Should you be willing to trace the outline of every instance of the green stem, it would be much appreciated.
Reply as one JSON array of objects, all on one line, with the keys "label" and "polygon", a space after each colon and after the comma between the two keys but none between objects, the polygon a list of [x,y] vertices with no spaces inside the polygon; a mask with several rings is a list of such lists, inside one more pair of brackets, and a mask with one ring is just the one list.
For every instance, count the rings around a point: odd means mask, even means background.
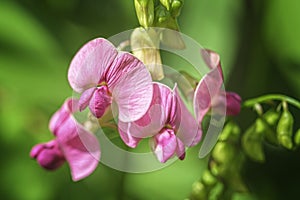
[{"label": "green stem", "polygon": [[288,96],[283,95],[279,94],[270,94],[262,96],[255,98],[254,98],[247,100],[243,103],[243,107],[252,107],[256,104],[259,103],[263,103],[274,100],[285,101],[290,104],[300,109],[300,102],[297,100]]}]

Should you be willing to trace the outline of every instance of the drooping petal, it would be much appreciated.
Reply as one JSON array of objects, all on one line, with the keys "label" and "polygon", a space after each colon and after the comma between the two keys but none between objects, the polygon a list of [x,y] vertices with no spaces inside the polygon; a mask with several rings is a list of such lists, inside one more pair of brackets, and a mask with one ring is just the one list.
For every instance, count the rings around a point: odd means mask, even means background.
[{"label": "drooping petal", "polygon": [[130,122],[135,121],[139,119],[145,114],[149,107],[152,99],[152,95],[153,91],[152,82],[150,74],[142,62],[141,62],[136,58],[132,55],[128,53],[120,52],[111,67],[107,72],[106,75],[107,84],[109,89],[112,93],[113,98],[116,102],[118,106],[119,116],[119,120],[126,122]]},{"label": "drooping petal", "polygon": [[130,127],[130,123],[128,123],[120,122],[118,126],[119,133],[121,138],[126,145],[132,148],[135,148],[138,144],[141,139],[142,138],[139,138],[132,136],[128,130]]},{"label": "drooping petal", "polygon": [[49,124],[49,128],[51,132],[56,136],[57,128],[61,126],[68,117],[70,117],[70,115],[78,110],[78,100],[76,99],[67,98],[59,110],[56,112],[54,114],[51,118]]},{"label": "drooping petal", "polygon": [[30,153],[30,157],[35,158],[39,164],[39,165],[48,170],[52,170],[56,169],[62,165],[65,161],[65,159],[63,153],[62,153],[56,140],[53,140],[47,143],[39,144],[38,144],[33,147]]},{"label": "drooping petal", "polygon": [[178,113],[180,110],[180,117],[178,122],[177,120],[178,127],[177,136],[184,144],[184,145],[188,147],[196,145],[200,140],[202,135],[202,131],[200,125],[201,124],[198,124],[196,120],[187,108],[180,96],[178,90],[175,90],[176,98],[177,96],[177,101],[179,105],[177,110],[179,110]]},{"label": "drooping petal", "polygon": [[100,149],[99,144],[97,138],[93,134],[88,131],[84,129],[84,127],[77,122],[73,117],[69,117],[59,128],[57,132],[57,140],[70,167],[73,181],[77,181],[86,177],[94,171],[98,164],[100,157]]},{"label": "drooping petal", "polygon": [[71,86],[75,91],[80,93],[87,89],[91,87],[95,87],[104,76],[104,72],[110,67],[116,57],[118,53],[116,49],[108,40],[101,38],[96,38],[83,46],[77,53],[74,57],[70,65],[68,73],[68,79]]},{"label": "drooping petal", "polygon": [[197,121],[201,123],[202,120],[206,113],[210,110],[212,101],[213,97],[214,98],[219,94],[223,81],[221,75],[216,67],[214,69],[204,76],[199,83],[195,91],[194,100],[194,108],[196,115],[196,117]]},{"label": "drooping petal", "polygon": [[111,104],[112,103],[112,99],[110,95],[106,86],[100,86],[102,87],[98,87],[94,92],[93,95],[90,100],[89,105],[90,110],[93,115],[98,118],[102,117],[106,110]]},{"label": "drooping petal", "polygon": [[207,65],[210,69],[214,69],[217,68],[222,78],[223,81],[224,79],[223,74],[221,66],[220,57],[217,53],[213,51],[208,49],[203,49],[205,50],[201,50],[201,53],[202,57]]},{"label": "drooping petal", "polygon": [[91,87],[93,88],[90,88],[84,91],[81,95],[79,101],[79,110],[82,111],[88,106],[93,95],[96,89],[96,87]]},{"label": "drooping petal", "polygon": [[164,163],[173,156],[176,150],[177,146],[177,142],[176,137],[173,130],[169,129],[163,129],[161,132],[153,137],[152,149],[155,154],[157,158],[160,162]]}]

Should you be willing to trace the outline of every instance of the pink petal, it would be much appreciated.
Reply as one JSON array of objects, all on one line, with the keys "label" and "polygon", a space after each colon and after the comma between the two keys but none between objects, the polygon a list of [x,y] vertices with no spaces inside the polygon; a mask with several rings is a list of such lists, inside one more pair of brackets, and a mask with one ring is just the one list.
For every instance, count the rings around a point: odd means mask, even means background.
[{"label": "pink petal", "polygon": [[176,95],[179,106],[178,105],[177,111],[180,112],[180,120],[181,121],[177,122],[178,126],[177,137],[183,142],[185,146],[193,146],[197,144],[200,140],[202,135],[202,131],[200,126],[197,122],[195,118],[193,116],[189,111],[179,95],[178,90],[176,90]]},{"label": "pink petal", "polygon": [[57,139],[66,159],[69,164],[71,170],[72,178],[75,181],[85,178],[93,172],[97,166],[100,158],[100,147],[97,138],[91,133],[83,128],[73,117],[69,117],[62,126],[59,127],[57,135]]},{"label": "pink petal", "polygon": [[101,86],[94,91],[93,95],[90,100],[89,105],[90,110],[94,116],[98,118],[102,117],[106,110],[111,104],[112,103],[112,99],[108,92],[108,90],[106,86]]},{"label": "pink petal", "polygon": [[30,153],[30,155],[31,157],[36,159],[39,164],[39,165],[48,170],[52,170],[56,169],[62,165],[65,161],[64,157],[58,145],[56,140],[55,140],[50,141],[50,142],[42,144],[38,144],[33,147]]},{"label": "pink petal", "polygon": [[178,138],[177,139],[177,143],[176,154],[179,159],[182,160],[185,158],[185,147],[182,141]]},{"label": "pink petal", "polygon": [[79,101],[79,110],[81,111],[85,109],[89,104],[92,97],[96,89],[96,87],[91,87],[93,88],[90,88],[84,91],[81,95]]},{"label": "pink petal", "polygon": [[221,75],[218,70],[219,69],[215,68],[207,74],[202,78],[195,91],[194,100],[194,109],[196,114],[197,122],[201,122],[206,113],[210,110],[211,106],[212,99],[219,94],[223,81]]},{"label": "pink petal", "polygon": [[101,38],[96,38],[83,46],[77,53],[74,57],[70,65],[68,73],[68,79],[71,86],[75,91],[80,93],[87,89],[87,88],[94,87],[100,82],[104,75],[104,73],[111,65],[116,57],[118,53],[116,49],[108,40]]},{"label": "pink petal", "polygon": [[56,135],[56,131],[59,126],[69,117],[70,117],[70,115],[78,110],[78,100],[69,98],[65,100],[65,101],[61,107],[51,118],[49,124],[49,128],[51,132],[55,135]]},{"label": "pink petal", "polygon": [[135,148],[138,144],[141,139],[133,136],[131,134],[130,135],[128,130],[125,129],[128,128],[129,123],[119,122],[118,127],[120,136],[124,143],[128,146],[132,148]]},{"label": "pink petal", "polygon": [[156,134],[164,127],[166,119],[166,115],[163,109],[160,105],[154,104],[156,105],[152,105],[145,115],[140,119],[134,122],[125,122],[119,121],[118,125],[119,129],[120,130],[124,130],[122,131],[127,133],[127,134],[140,139],[150,137]]},{"label": "pink petal", "polygon": [[215,52],[211,50],[205,49],[206,50],[201,50],[201,53],[202,57],[210,69],[215,69],[216,67],[221,75],[223,81],[224,79],[223,74],[220,61],[220,56]]},{"label": "pink petal", "polygon": [[152,94],[153,92],[151,76],[144,64],[132,55],[128,53],[121,52],[115,60],[116,61],[112,64],[112,68],[108,70],[106,76],[107,82],[109,89],[112,93],[113,98],[118,105],[119,115],[119,120],[126,122],[131,122],[139,119],[145,114],[149,107],[152,99]]},{"label": "pink petal", "polygon": [[173,156],[176,150],[177,146],[177,142],[176,137],[173,131],[173,130],[168,129],[164,129],[162,132],[154,136],[154,142],[152,148],[157,158],[160,162],[164,163]]},{"label": "pink petal", "polygon": [[145,138],[150,137],[158,133],[165,125],[169,116],[168,109],[170,110],[171,103],[173,96],[171,89],[164,85],[160,83],[153,83],[153,95],[150,107],[149,108],[145,115],[138,120],[133,122],[125,122],[119,121],[119,128],[128,134],[134,137],[139,138]]},{"label": "pink petal", "polygon": [[236,93],[232,92],[226,92],[226,115],[238,115],[240,113],[241,107],[241,101],[242,101],[240,96]]}]

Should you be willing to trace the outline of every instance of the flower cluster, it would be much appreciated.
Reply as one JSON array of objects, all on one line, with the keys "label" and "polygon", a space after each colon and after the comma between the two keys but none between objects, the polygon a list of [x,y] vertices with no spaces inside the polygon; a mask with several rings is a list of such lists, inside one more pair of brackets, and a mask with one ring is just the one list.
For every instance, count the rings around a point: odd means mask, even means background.
[{"label": "flower cluster", "polygon": [[110,42],[102,38],[97,38],[84,45],[73,58],[68,73],[68,80],[73,90],[80,94],[80,99],[68,98],[63,105],[53,116],[50,121],[49,128],[55,137],[52,141],[34,146],[29,155],[36,160],[41,166],[49,170],[58,169],[66,160],[70,167],[73,181],[77,181],[91,174],[96,167],[100,159],[100,146],[95,135],[76,120],[73,114],[84,110],[88,107],[91,114],[100,120],[111,112],[117,117],[117,125],[120,136],[124,143],[134,149],[143,138],[149,138],[151,148],[159,161],[163,163],[175,155],[180,159],[184,159],[186,147],[190,147],[199,143],[202,135],[201,123],[205,115],[213,108],[217,110],[223,105],[226,109],[228,115],[235,115],[239,113],[241,100],[237,94],[225,92],[222,88],[223,78],[219,56],[211,51],[202,51],[202,56],[211,70],[208,74],[204,76],[197,86],[194,96],[194,107],[195,117],[187,108],[181,96],[176,84],[173,89],[161,83],[153,82],[150,73],[142,62],[130,53],[117,50]]}]

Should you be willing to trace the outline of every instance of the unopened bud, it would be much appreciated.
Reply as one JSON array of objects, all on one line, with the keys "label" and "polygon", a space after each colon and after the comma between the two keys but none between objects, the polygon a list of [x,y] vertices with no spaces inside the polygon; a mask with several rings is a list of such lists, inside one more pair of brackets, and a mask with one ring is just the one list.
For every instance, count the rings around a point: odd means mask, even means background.
[{"label": "unopened bud", "polygon": [[137,17],[139,21],[140,25],[146,28],[147,28],[153,25],[154,17],[154,1],[152,0],[134,0],[135,7],[137,15]]},{"label": "unopened bud", "polygon": [[160,0],[160,3],[168,10],[170,10],[171,2],[171,0]]},{"label": "unopened bud", "polygon": [[298,146],[300,146],[300,129],[298,129],[295,135],[294,140],[295,144]]},{"label": "unopened bud", "polygon": [[265,129],[264,124],[261,120],[262,119],[257,119],[255,123],[256,124],[254,124],[248,128],[242,138],[242,146],[247,156],[249,156],[252,160],[260,162],[264,162],[265,161],[265,157],[263,149],[263,134]]},{"label": "unopened bud", "polygon": [[284,110],[279,120],[277,127],[277,138],[279,143],[284,147],[288,149],[292,149],[293,145],[292,138],[293,130],[293,126],[294,120],[292,115],[288,110]]},{"label": "unopened bud", "polygon": [[171,5],[171,13],[172,17],[176,18],[177,17],[180,15],[181,9],[183,5],[183,0],[173,0],[172,4]]},{"label": "unopened bud", "polygon": [[237,124],[231,121],[227,123],[224,128],[219,138],[220,141],[228,141],[228,140],[232,142],[237,142],[239,140],[240,134],[240,129]]},{"label": "unopened bud", "polygon": [[268,125],[266,125],[266,128],[264,136],[265,136],[267,142],[268,141],[270,143],[274,145],[278,145],[278,143],[276,134],[275,129],[279,119],[280,115],[280,113],[274,110],[268,110],[263,116],[263,117],[265,121]]},{"label": "unopened bud", "polygon": [[213,187],[217,182],[217,178],[213,175],[212,174],[209,170],[205,170],[202,176],[202,181],[206,186]]},{"label": "unopened bud", "polygon": [[192,185],[192,192],[190,198],[192,200],[203,200],[208,199],[208,192],[204,184],[198,181],[196,182]]}]

